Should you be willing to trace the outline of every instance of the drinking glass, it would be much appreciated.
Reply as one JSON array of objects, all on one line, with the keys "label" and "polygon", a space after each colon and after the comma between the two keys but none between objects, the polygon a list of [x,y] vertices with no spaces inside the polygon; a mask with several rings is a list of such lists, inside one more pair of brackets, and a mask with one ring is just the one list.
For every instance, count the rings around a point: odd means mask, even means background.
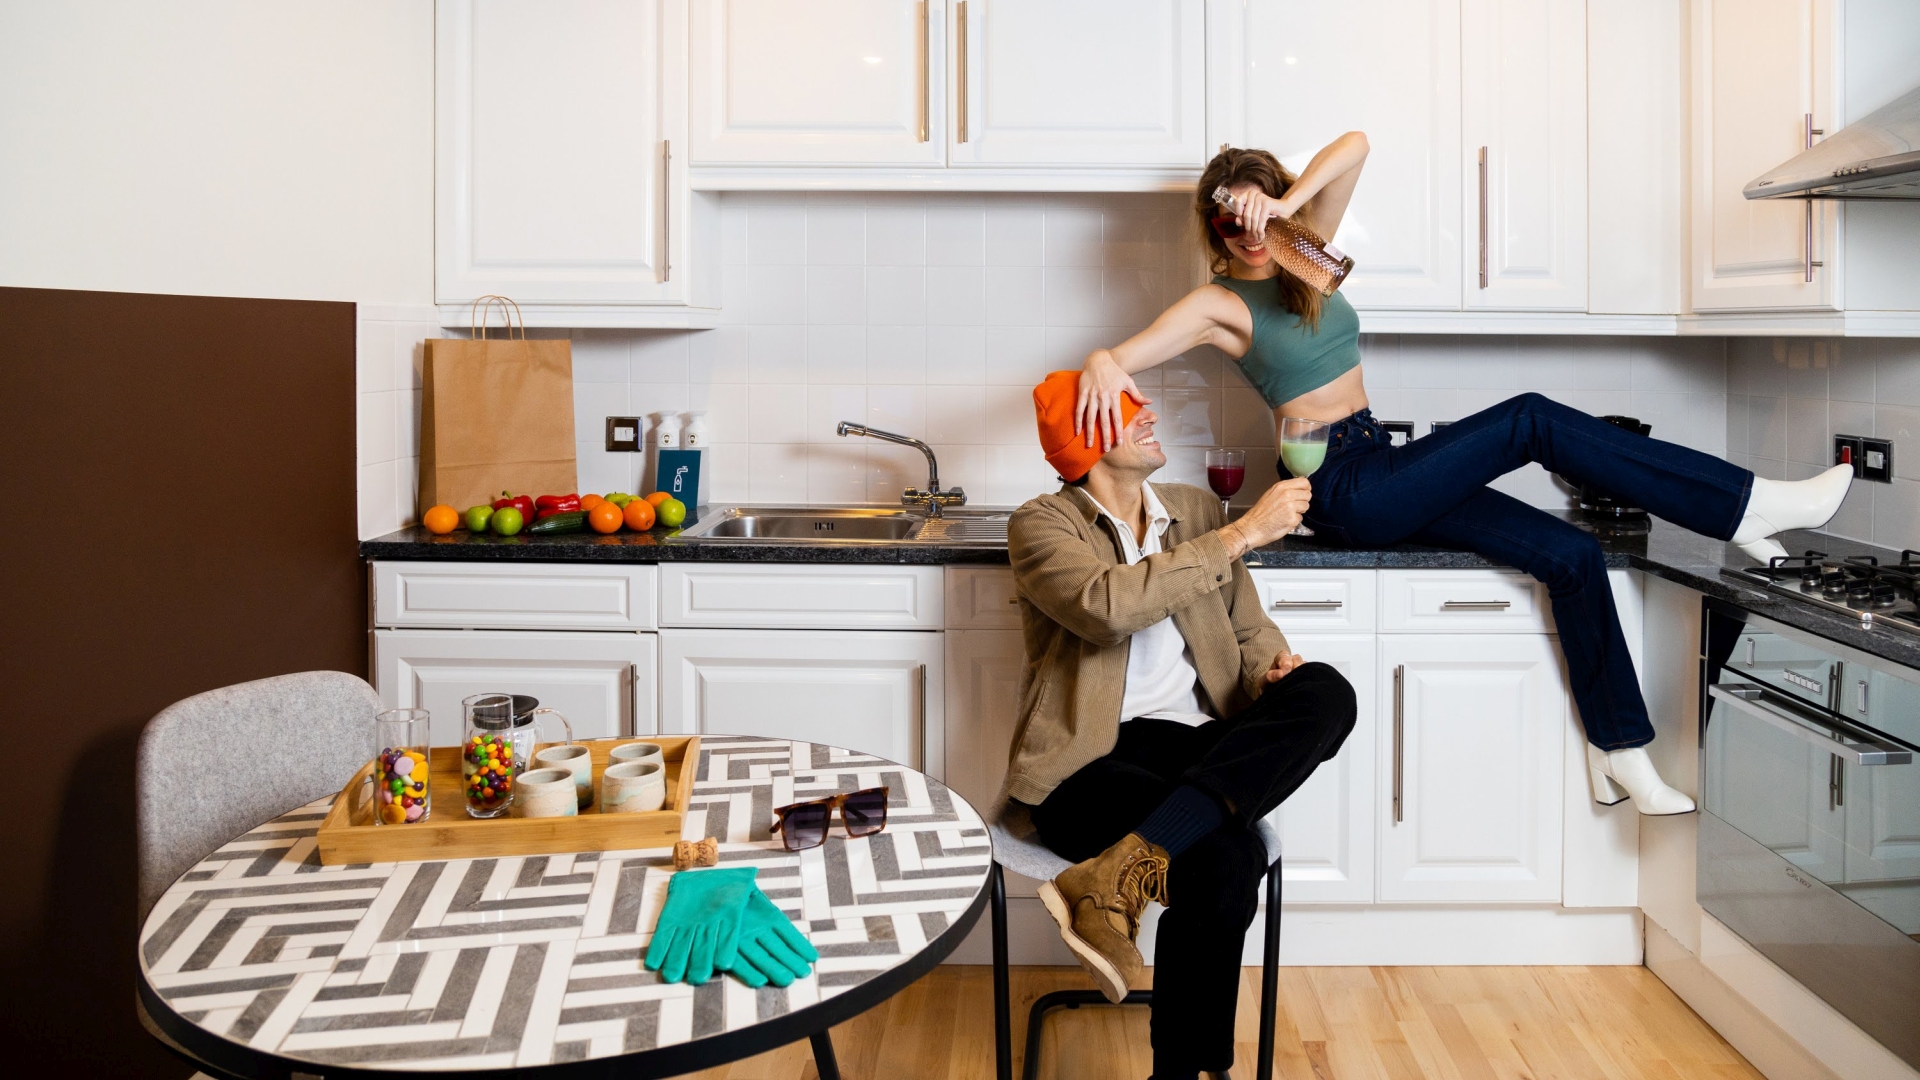
[{"label": "drinking glass", "polygon": [[1228,513],[1229,499],[1242,488],[1245,472],[1245,452],[1237,449],[1214,449],[1207,452],[1205,460],[1209,485],[1222,502],[1223,521]]},{"label": "drinking glass", "polygon": [[382,711],[375,715],[375,758],[372,776],[375,792],[374,821],[379,824],[402,824],[426,820],[430,813],[431,798],[429,774],[431,717],[428,710],[409,708]]},{"label": "drinking glass", "polygon": [[550,715],[559,720],[565,730],[568,745],[573,742],[570,722],[553,709],[537,707],[537,701],[529,696],[503,693],[482,693],[462,700],[466,733],[461,746],[463,785],[467,813],[474,818],[493,818],[508,813],[517,776],[528,769],[535,749],[536,723],[541,716]]},{"label": "drinking glass", "polygon": [[[1325,422],[1299,417],[1283,417],[1281,421],[1280,440],[1280,453],[1282,461],[1295,477],[1309,477],[1322,466],[1326,454],[1330,425]],[[1312,536],[1314,531],[1302,523],[1291,531],[1289,535]]]}]

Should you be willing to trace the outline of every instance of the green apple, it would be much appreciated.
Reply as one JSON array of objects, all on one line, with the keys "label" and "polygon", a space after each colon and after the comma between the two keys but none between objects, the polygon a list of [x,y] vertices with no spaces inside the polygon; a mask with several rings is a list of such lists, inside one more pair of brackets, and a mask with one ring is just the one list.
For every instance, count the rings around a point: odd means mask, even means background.
[{"label": "green apple", "polygon": [[464,518],[465,527],[471,532],[477,534],[486,532],[494,513],[491,507],[483,504],[471,507],[465,511]]},{"label": "green apple", "polygon": [[502,536],[513,536],[520,532],[524,525],[524,515],[517,507],[507,506],[494,511],[491,518],[490,527],[495,534]]},{"label": "green apple", "polygon": [[671,528],[677,528],[683,524],[686,518],[687,508],[680,500],[669,498],[660,502],[656,508],[657,523],[662,527]]}]

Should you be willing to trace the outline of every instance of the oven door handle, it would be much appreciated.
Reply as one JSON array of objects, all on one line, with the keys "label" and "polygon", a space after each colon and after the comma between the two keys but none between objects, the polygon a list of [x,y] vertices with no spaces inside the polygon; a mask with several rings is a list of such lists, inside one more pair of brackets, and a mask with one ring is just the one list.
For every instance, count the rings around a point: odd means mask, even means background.
[{"label": "oven door handle", "polygon": [[1857,765],[1870,766],[1912,764],[1913,756],[1910,750],[1857,727],[1839,723],[1759,685],[1748,683],[1729,683],[1708,687],[1709,696]]}]

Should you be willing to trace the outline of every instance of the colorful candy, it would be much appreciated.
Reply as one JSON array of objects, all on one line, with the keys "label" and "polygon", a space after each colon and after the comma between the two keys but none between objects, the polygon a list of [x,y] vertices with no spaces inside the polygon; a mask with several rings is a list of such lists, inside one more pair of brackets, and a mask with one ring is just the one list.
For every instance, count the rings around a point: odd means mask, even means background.
[{"label": "colorful candy", "polygon": [[470,811],[485,813],[504,809],[511,797],[514,777],[525,768],[525,762],[515,757],[511,743],[505,738],[492,734],[477,734],[470,737],[462,748],[462,766],[465,785],[465,795]]},{"label": "colorful candy", "polygon": [[418,821],[427,816],[429,807],[427,757],[422,751],[389,747],[382,750],[377,760],[375,782],[378,795],[378,815],[383,823],[396,824]]}]

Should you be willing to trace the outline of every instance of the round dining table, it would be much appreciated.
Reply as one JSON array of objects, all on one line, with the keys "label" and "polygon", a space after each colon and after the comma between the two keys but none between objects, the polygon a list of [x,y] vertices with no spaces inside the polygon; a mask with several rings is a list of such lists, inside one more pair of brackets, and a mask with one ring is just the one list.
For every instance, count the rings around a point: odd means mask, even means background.
[{"label": "round dining table", "polygon": [[[383,1077],[432,1072],[568,1077],[664,1077],[711,1067],[810,1037],[822,1080],[839,1076],[828,1029],[885,1001],[931,970],[960,944],[987,904],[992,848],[979,812],[938,780],[888,760],[819,743],[741,736],[704,736],[682,838],[719,840],[720,866],[755,866],[759,886],[820,951],[812,974],[787,986],[754,989],[721,972],[701,986],[665,983],[641,964],[673,872],[671,848],[322,866],[314,834],[333,797],[303,805],[234,838],[184,873],[154,905],[139,934],[140,998],[158,1028],[212,1072],[247,1078]],[[789,853],[770,831],[774,807],[876,785],[890,788],[887,826],[881,834],[850,840],[837,821],[824,846]]]}]

